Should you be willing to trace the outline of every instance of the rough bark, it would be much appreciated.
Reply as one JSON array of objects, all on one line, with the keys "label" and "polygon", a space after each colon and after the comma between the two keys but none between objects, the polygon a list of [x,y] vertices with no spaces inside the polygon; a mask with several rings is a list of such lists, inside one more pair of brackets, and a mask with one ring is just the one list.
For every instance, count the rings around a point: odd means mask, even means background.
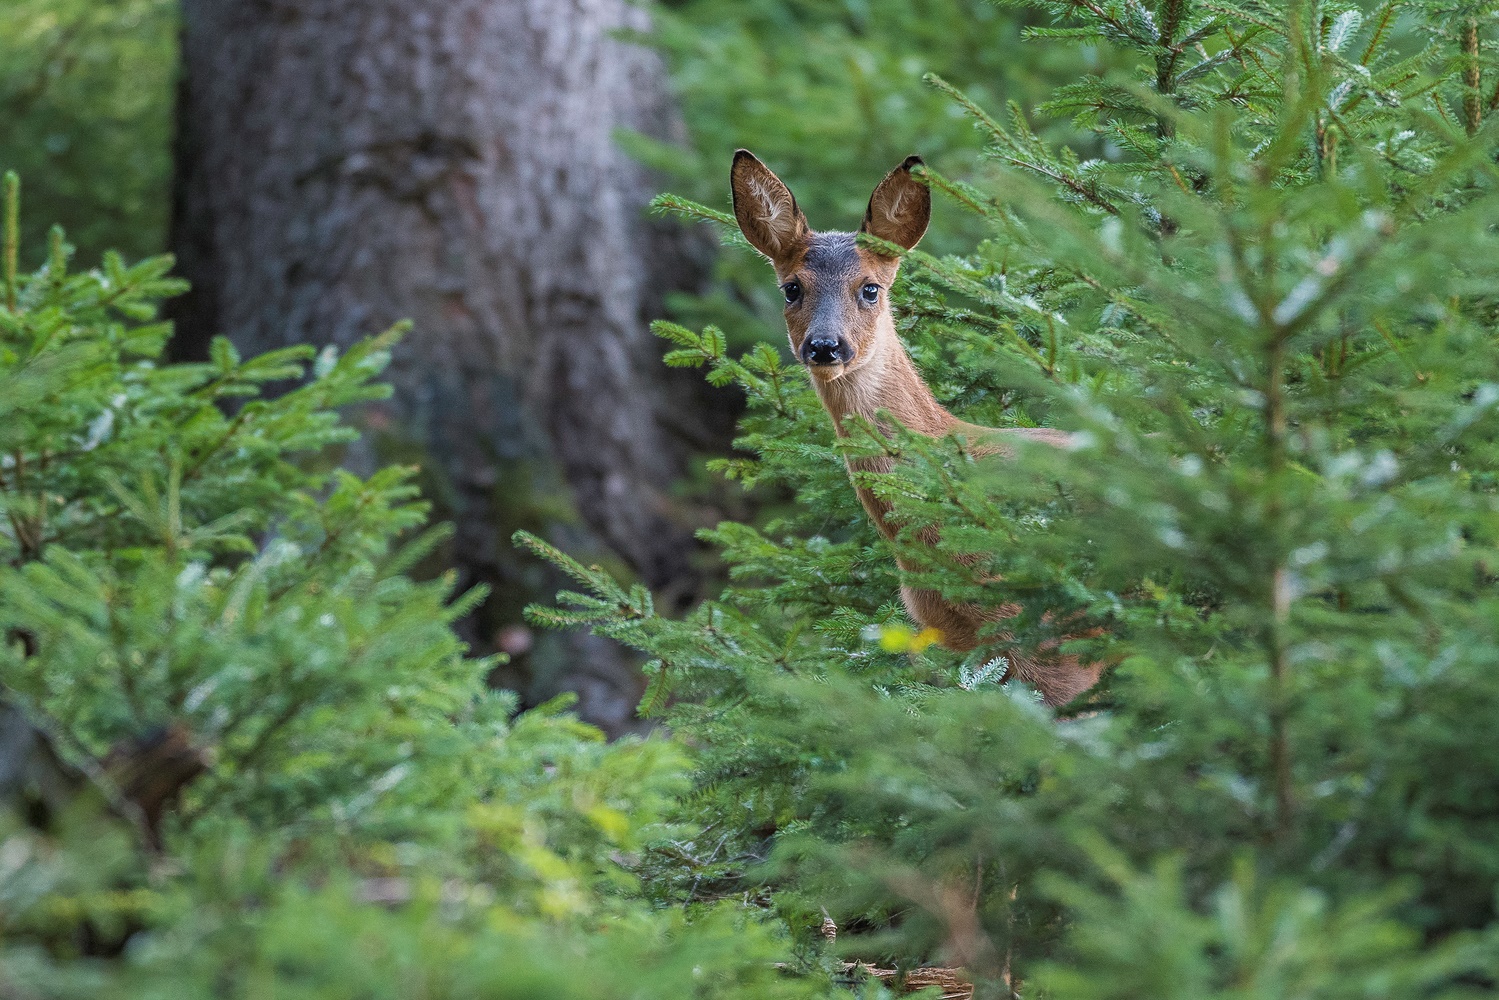
[{"label": "rough bark", "polygon": [[[453,553],[468,582],[490,582],[499,592],[473,628],[481,649],[518,622],[518,607],[551,585],[537,568],[518,565],[507,536],[517,527],[538,529],[575,547],[599,540],[655,588],[680,588],[690,577],[691,531],[668,494],[691,449],[721,444],[728,432],[723,414],[704,419],[696,380],[667,375],[646,327],[665,293],[700,281],[702,247],[645,219],[641,208],[656,186],[613,142],[621,127],[668,139],[678,130],[659,59],[617,33],[649,26],[629,0],[185,0],[174,247],[195,290],[178,308],[179,355],[200,355],[215,332],[252,352],[299,342],[346,344],[408,316],[417,322],[391,367],[394,400],[365,414],[371,444],[348,460],[357,467],[423,456],[429,490],[458,528]],[[571,641],[568,686],[583,688],[583,713],[616,728],[627,721],[638,681],[616,649],[576,636]]]}]

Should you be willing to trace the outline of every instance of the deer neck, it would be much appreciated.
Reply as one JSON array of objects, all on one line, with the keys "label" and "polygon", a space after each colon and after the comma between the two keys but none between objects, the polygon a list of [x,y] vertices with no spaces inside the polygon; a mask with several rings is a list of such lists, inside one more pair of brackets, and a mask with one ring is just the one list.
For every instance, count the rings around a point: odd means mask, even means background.
[{"label": "deer neck", "polygon": [[949,432],[958,422],[934,397],[895,334],[892,322],[888,318],[862,364],[838,378],[825,381],[814,377],[814,383],[822,403],[832,417],[838,436],[847,436],[850,418],[861,418],[888,430],[888,423],[877,415],[884,410],[900,424],[926,436],[939,437]]},{"label": "deer neck", "polygon": [[[933,437],[943,436],[957,424],[956,419],[938,403],[893,331],[893,322],[887,330],[881,330],[874,349],[859,366],[836,379],[825,381],[814,376],[813,380],[822,403],[832,417],[838,437],[848,437],[853,420],[863,418],[887,433],[892,430],[890,421],[880,416],[882,410],[900,424],[916,432]],[[893,467],[892,459],[882,456],[847,459],[855,492],[881,534],[893,540],[899,527],[889,519],[891,507],[860,481],[859,472],[887,472]]]}]

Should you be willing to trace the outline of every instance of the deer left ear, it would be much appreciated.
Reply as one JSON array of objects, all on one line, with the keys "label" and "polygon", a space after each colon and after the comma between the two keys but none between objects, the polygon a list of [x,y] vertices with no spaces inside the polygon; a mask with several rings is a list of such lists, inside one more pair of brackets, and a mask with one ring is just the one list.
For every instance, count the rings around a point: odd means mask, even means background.
[{"label": "deer left ear", "polygon": [[809,232],[807,222],[790,190],[776,175],[748,150],[740,149],[735,155],[731,172],[731,186],[736,219],[743,234],[758,251],[779,267],[797,253]]},{"label": "deer left ear", "polygon": [[911,175],[911,168],[923,162],[919,156],[911,155],[882,180],[872,194],[861,229],[863,232],[899,245],[909,250],[917,245],[928,227],[931,211],[930,189]]}]

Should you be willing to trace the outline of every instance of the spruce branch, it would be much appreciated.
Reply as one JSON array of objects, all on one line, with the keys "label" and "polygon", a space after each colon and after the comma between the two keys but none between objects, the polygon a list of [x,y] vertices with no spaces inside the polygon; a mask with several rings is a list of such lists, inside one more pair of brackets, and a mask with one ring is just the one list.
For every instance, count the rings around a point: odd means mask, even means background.
[{"label": "spruce branch", "polygon": [[1359,65],[1367,67],[1383,42],[1386,33],[1393,22],[1396,12],[1397,0],[1387,0],[1380,7],[1375,16],[1375,26],[1370,35],[1369,40],[1359,59]]},{"label": "spruce branch", "polygon": [[66,244],[64,231],[60,225],[54,225],[49,229],[48,242],[48,275],[54,292],[61,288],[67,277],[68,248]]},{"label": "spruce branch", "polygon": [[1461,34],[1464,121],[1468,136],[1475,136],[1481,124],[1483,105],[1481,93],[1481,66],[1479,56],[1479,26],[1476,18],[1466,18],[1463,23]]},{"label": "spruce branch", "polygon": [[19,234],[19,211],[20,177],[13,171],[7,171],[3,179],[3,189],[0,194],[3,199],[3,244],[0,248],[0,280],[2,280],[6,305],[11,313],[18,312],[17,281]]},{"label": "spruce branch", "polygon": [[1007,145],[1011,142],[1008,132],[980,106],[960,90],[934,73],[927,73],[922,78],[927,84],[945,94],[959,105],[998,142]]},{"label": "spruce branch", "polygon": [[722,228],[718,230],[718,237],[724,244],[744,249],[755,250],[739,230],[735,219],[731,214],[716,210],[684,197],[672,194],[661,194],[652,199],[648,206],[651,211],[664,215],[673,215],[694,221],[713,222]]}]

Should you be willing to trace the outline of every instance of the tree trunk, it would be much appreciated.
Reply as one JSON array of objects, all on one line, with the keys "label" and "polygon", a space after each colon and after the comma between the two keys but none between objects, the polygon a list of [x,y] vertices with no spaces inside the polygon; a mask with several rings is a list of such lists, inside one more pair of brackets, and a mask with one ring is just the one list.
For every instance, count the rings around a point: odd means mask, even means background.
[{"label": "tree trunk", "polygon": [[[698,377],[669,375],[646,328],[666,292],[699,284],[705,248],[681,232],[647,222],[642,207],[656,186],[613,142],[619,128],[671,139],[679,128],[655,53],[616,37],[620,30],[648,28],[644,14],[627,0],[183,0],[183,63],[173,244],[193,291],[178,308],[178,356],[201,356],[216,332],[255,352],[297,342],[347,344],[407,316],[417,323],[392,363],[393,401],[363,413],[367,441],[346,461],[363,471],[384,460],[421,461],[429,494],[458,529],[452,555],[468,583],[491,583],[497,592],[469,627],[479,649],[527,645],[518,610],[528,600],[549,598],[555,579],[520,561],[507,539],[515,528],[538,530],[574,551],[601,543],[655,588],[681,588],[690,579],[691,527],[667,491],[692,450],[725,444],[732,419],[706,409]],[[582,690],[581,712],[615,731],[629,724],[640,679],[621,650],[582,635],[551,642],[552,677],[540,661],[506,679],[538,696],[562,685]]]}]

